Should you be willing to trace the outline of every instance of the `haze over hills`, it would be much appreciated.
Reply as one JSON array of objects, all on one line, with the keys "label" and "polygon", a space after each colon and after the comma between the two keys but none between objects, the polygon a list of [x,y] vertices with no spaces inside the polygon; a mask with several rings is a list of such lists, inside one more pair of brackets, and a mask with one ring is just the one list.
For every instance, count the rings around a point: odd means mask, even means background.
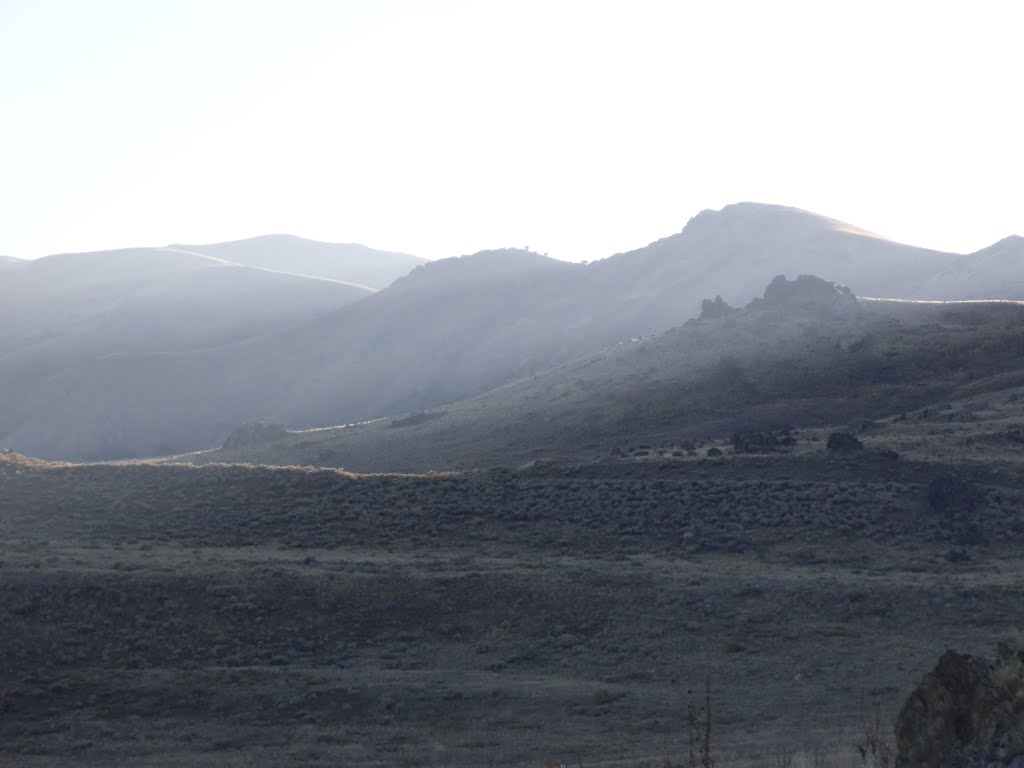
[{"label": "haze over hills", "polygon": [[[589,264],[565,263],[526,251],[507,249],[427,263],[376,294],[297,323],[220,345],[114,357],[81,357],[73,367],[27,368],[5,362],[6,381],[17,380],[20,394],[0,425],[0,443],[37,456],[70,458],[115,458],[185,451],[217,445],[238,423],[260,419],[298,427],[325,426],[414,412],[465,399],[634,338],[663,332],[696,315],[702,299],[719,294],[736,305],[756,297],[775,274],[818,274],[849,286],[858,294],[926,298],[929,281],[955,268],[965,257],[894,243],[825,217],[786,207],[745,203],[699,214],[679,233],[643,248]],[[977,278],[976,291],[1004,290],[1013,260],[996,258],[991,272]],[[189,252],[228,253],[240,243],[189,247]]]},{"label": "haze over hills", "polygon": [[274,273],[236,265],[216,258],[173,249],[142,248],[80,254],[62,254],[30,261],[6,275],[0,286],[0,352],[5,362],[0,374],[9,373],[14,364],[9,359],[12,354],[30,349],[41,352],[52,350],[47,361],[59,367],[70,353],[76,358],[133,352],[166,353],[220,345],[306,319],[373,293],[370,289],[336,282]]},{"label": "haze over hills", "polygon": [[782,206],[740,202],[716,211],[706,210],[691,219],[682,231],[640,249],[600,262],[594,270],[618,280],[623,264],[632,264],[632,270],[643,275],[637,282],[640,290],[663,290],[667,287],[688,294],[697,288],[701,297],[719,294],[729,303],[740,306],[755,297],[775,275],[817,274],[850,288],[858,295],[924,299],[925,280],[955,262],[957,255],[897,243],[842,222],[802,210]]},{"label": "haze over hills", "polygon": [[[371,294],[371,289],[338,281],[302,277],[237,265],[219,258],[168,248],[138,248],[113,251],[57,255],[20,263],[5,270],[0,285],[0,388],[7,402],[0,418],[0,433],[9,434],[23,428],[25,419],[33,419],[67,399],[75,404],[58,434],[83,430],[93,439],[104,430],[117,430],[117,399],[132,395],[132,379],[115,377],[103,385],[114,406],[109,411],[98,411],[98,400],[80,401],[77,395],[95,394],[81,388],[76,375],[83,367],[96,366],[116,370],[129,369],[139,355],[164,356],[221,346],[304,321]],[[159,409],[159,404],[137,394],[147,407]]]},{"label": "haze over hills", "polygon": [[0,270],[16,267],[24,262],[20,259],[4,255],[0,255]]},{"label": "haze over hills", "polygon": [[285,234],[278,234],[220,243],[200,245],[174,245],[170,247],[225,259],[238,264],[307,276],[321,277],[345,281],[377,289],[383,288],[418,265],[426,263],[425,259],[402,253],[376,250],[359,244],[345,244],[320,242]]},{"label": "haze over hills", "polygon": [[944,270],[928,279],[919,292],[921,298],[978,300],[983,299],[999,299],[1016,300],[1024,296],[1024,237],[1013,235],[974,253],[957,258]]},{"label": "haze over hills", "polygon": [[779,277],[742,311],[709,301],[701,317],[658,336],[635,340],[570,362],[453,405],[402,417],[335,429],[283,433],[257,429],[241,430],[220,450],[193,457],[197,461],[237,461],[291,465],[334,465],[357,471],[413,472],[517,465],[535,458],[559,457],[592,459],[618,446],[704,441],[743,431],[840,424],[855,419],[874,419],[929,405],[964,392],[1024,385],[1024,351],[1019,342],[1019,329],[1024,322],[1024,305],[994,303],[937,305],[896,302],[858,302],[851,293],[815,277],[805,276],[789,281]]}]

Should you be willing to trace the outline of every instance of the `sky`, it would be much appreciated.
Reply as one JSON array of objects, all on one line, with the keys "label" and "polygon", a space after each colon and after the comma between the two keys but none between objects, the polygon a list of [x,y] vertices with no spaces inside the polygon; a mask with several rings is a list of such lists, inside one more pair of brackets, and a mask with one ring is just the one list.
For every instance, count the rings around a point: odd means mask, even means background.
[{"label": "sky", "polygon": [[442,258],[498,247],[523,246],[567,260],[590,260],[639,247],[680,230],[699,211],[745,200],[790,205],[831,216],[900,242],[965,253],[1024,230],[1024,107],[1020,53],[1024,3],[987,1],[794,2],[538,0],[288,0],[0,0],[0,253],[29,259],[56,252],[221,241],[281,232]]}]

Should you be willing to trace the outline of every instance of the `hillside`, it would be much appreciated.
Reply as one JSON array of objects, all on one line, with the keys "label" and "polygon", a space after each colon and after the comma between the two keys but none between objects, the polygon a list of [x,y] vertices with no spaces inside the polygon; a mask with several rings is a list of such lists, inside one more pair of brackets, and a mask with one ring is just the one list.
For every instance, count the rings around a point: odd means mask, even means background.
[{"label": "hillside", "polygon": [[[369,289],[329,280],[305,278],[234,265],[211,257],[169,249],[130,249],[118,251],[58,255],[27,262],[5,272],[0,284],[0,391],[4,392],[5,406],[0,413],[0,443],[24,441],[34,451],[44,439],[58,451],[63,436],[77,436],[103,443],[111,438],[95,420],[104,419],[116,428],[118,405],[135,400],[156,411],[161,406],[133,387],[133,364],[144,357],[165,357],[216,348],[306,321],[373,293]],[[108,374],[98,385],[112,404],[113,413],[107,414],[78,372],[91,367],[102,367]],[[62,425],[51,418],[60,412]]]},{"label": "hillside", "polygon": [[28,348],[45,349],[56,365],[68,362],[68,358],[137,352],[168,353],[220,345],[303,320],[371,294],[371,290],[336,282],[303,278],[242,267],[196,254],[164,249],[133,249],[129,250],[53,256],[27,262],[0,285],[0,356]]},{"label": "hillside", "polygon": [[138,764],[180,765],[447,766],[578,764],[624,768],[687,764],[687,706],[701,707],[704,682],[710,678],[716,763],[727,767],[779,765],[778,755],[807,749],[821,768],[861,765],[856,752],[873,698],[890,718],[946,647],[982,654],[1019,627],[1024,525],[1024,386],[862,425],[863,451],[829,451],[826,428],[800,430],[774,449],[709,457],[683,447],[644,449],[587,462],[543,461],[524,468],[434,475],[360,475],[321,468],[51,464],[0,453],[0,665],[5,671],[0,701],[0,764],[36,766]]},{"label": "hillside", "polygon": [[920,291],[920,298],[943,299],[965,299],[969,300],[994,299],[1019,300],[1024,294],[1024,236],[1011,236],[979,251],[956,259],[946,269],[928,279]]},{"label": "hillside", "polygon": [[201,245],[174,245],[170,247],[224,259],[242,265],[301,275],[334,279],[378,289],[385,287],[417,266],[426,263],[425,259],[402,253],[375,250],[362,245],[320,242],[289,235],[267,235],[243,240]]},{"label": "hillside", "polygon": [[[860,295],[905,298],[925,298],[925,280],[956,261],[957,255],[896,243],[836,220],[809,212],[782,206],[740,202],[717,211],[706,210],[691,219],[681,232],[634,251],[612,257],[595,265],[596,279],[619,280],[626,268],[637,275],[633,289],[639,298],[648,292],[674,292],[692,302],[718,294],[729,303],[740,306],[758,295],[770,279],[779,274],[822,274]],[[1001,275],[992,275],[991,287],[996,288]]]},{"label": "hillside", "polygon": [[5,270],[14,268],[24,263],[23,260],[8,256],[0,255],[0,270]]},{"label": "hillside", "polygon": [[307,425],[345,416],[347,411],[386,413],[454,399],[500,385],[523,366],[544,366],[553,354],[573,355],[556,336],[549,350],[538,342],[539,323],[517,315],[530,326],[522,330],[509,323],[511,314],[523,311],[518,282],[529,284],[534,270],[556,275],[579,266],[511,250],[453,260],[469,266],[470,276],[448,277],[445,262],[431,263],[387,290],[307,322],[233,344],[180,353],[92,357],[42,380],[15,405],[14,412],[25,415],[24,426],[0,435],[0,441],[36,455],[99,458],[175,452],[220,441],[237,423],[255,418],[288,418]]},{"label": "hillside", "polygon": [[[646,317],[631,285],[592,277],[598,270],[504,249],[425,265],[382,291],[279,331],[197,350],[84,356],[75,364],[10,398],[9,412],[50,414],[20,437],[72,451],[105,450],[178,444],[223,429],[244,412],[311,413],[354,392],[376,405],[455,396],[458,385],[488,390],[445,407],[412,409],[369,424],[299,432],[253,424],[232,431],[223,449],[170,459],[83,464],[47,462],[0,450],[0,714],[0,763],[48,768],[70,764],[387,766],[578,765],[632,768],[686,764],[694,736],[686,716],[709,701],[716,765],[743,767],[804,764],[832,768],[871,764],[857,758],[868,728],[885,739],[888,721],[947,647],[978,655],[1019,630],[1024,528],[1024,303],[994,302],[939,304],[858,299],[851,290],[813,276],[773,277],[742,309],[717,298],[695,303],[700,314],[668,330],[579,354],[584,345]],[[184,268],[164,253],[167,291],[196,271],[306,280],[222,263]],[[606,301],[572,327],[593,297]]]},{"label": "hillside", "polygon": [[690,443],[729,436],[735,431],[810,426],[892,416],[980,389],[1024,384],[1024,352],[1018,343],[1024,305],[991,303],[942,305],[856,301],[852,294],[814,277],[792,281],[776,280],[741,312],[709,303],[703,317],[659,336],[633,341],[552,369],[455,405],[352,427],[296,433],[198,455],[196,461],[256,461],[261,463],[334,465],[356,470],[417,471],[517,464],[536,458],[606,456],[613,448],[639,444]]},{"label": "hillside", "polygon": [[[136,457],[216,446],[238,423],[259,420],[300,428],[349,423],[416,412],[454,403],[615,346],[630,339],[661,333],[698,314],[701,299],[719,294],[732,304],[750,301],[778,271],[821,274],[851,286],[856,293],[924,297],[927,280],[948,270],[960,257],[893,243],[824,217],[790,208],[747,203],[699,214],[679,233],[641,249],[589,264],[569,264],[526,251],[498,250],[424,264],[367,299],[283,328],[213,347],[84,359],[55,375],[40,376],[21,366],[16,373],[31,392],[0,432],[1,443],[38,456],[83,459]],[[984,292],[984,279],[974,285]]]}]

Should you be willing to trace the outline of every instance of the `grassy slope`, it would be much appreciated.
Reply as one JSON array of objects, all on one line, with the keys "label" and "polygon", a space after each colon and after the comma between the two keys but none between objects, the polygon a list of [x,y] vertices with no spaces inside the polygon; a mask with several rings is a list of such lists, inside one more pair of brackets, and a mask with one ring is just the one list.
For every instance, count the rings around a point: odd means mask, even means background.
[{"label": "grassy slope", "polygon": [[[570,363],[445,409],[348,428],[294,433],[280,440],[197,455],[195,461],[256,461],[265,463],[334,465],[357,470],[413,471],[520,463],[537,457],[602,455],[618,444],[690,440],[730,434],[734,430],[786,424],[795,426],[832,424],[891,415],[977,390],[999,389],[1024,383],[1024,353],[1019,336],[1024,307],[1006,304],[931,305],[869,301],[860,319],[829,321],[810,315],[756,311],[694,324]],[[861,343],[846,351],[839,342],[862,337]]]},{"label": "grassy slope", "polygon": [[[949,409],[916,412],[864,434],[870,448],[899,446],[903,459],[830,457],[819,430],[803,430],[795,446],[774,454],[706,460],[656,449],[618,460],[434,476],[354,475],[333,470],[234,466],[52,465],[7,456],[0,461],[0,618],[5,629],[0,760],[25,765],[92,764],[207,765],[541,765],[550,760],[626,766],[686,755],[685,706],[710,672],[717,702],[714,725],[720,765],[770,765],[777,747],[819,743],[830,753],[849,755],[863,690],[876,690],[890,713],[945,646],[985,652],[994,636],[1019,624],[1020,539],[1024,534],[1023,448],[1010,427],[1024,419],[1024,399],[1018,394],[953,403]],[[928,501],[928,482],[951,471],[974,487],[975,512],[935,515]],[[959,564],[946,559],[964,522],[984,533]]]},{"label": "grassy slope", "polygon": [[[833,342],[851,326],[819,323],[772,347],[763,344],[766,315],[702,323],[565,368],[552,382],[550,417],[573,414],[598,436],[630,437],[621,458],[537,462],[526,468],[431,475],[356,475],[331,469],[138,464],[64,465],[0,456],[0,665],[6,672],[0,698],[0,760],[30,766],[127,762],[155,765],[532,765],[560,759],[590,765],[650,765],[686,754],[685,707],[710,673],[717,703],[714,725],[719,765],[771,765],[777,748],[816,743],[848,766],[863,691],[875,691],[890,714],[945,647],[986,653],[996,636],[1019,625],[1020,542],[1024,534],[1024,386],[1019,373],[1019,307],[999,305],[874,305],[855,325],[867,331],[860,348],[844,353]],[[762,455],[733,454],[721,426],[775,420],[800,408],[814,423],[836,414],[855,422],[868,450],[844,459],[824,450],[830,425],[802,427],[794,445]],[[420,429],[440,459],[473,437],[445,431],[444,417],[420,416],[381,430],[403,446]],[[662,405],[679,414],[707,413],[694,445],[635,444],[667,421]],[[552,405],[586,391],[591,365],[611,385],[595,411],[556,410]],[[930,500],[929,484],[950,475],[965,489],[941,514]],[[651,407],[622,417],[617,404],[633,402],[639,385]],[[509,459],[508,442],[482,442],[480,448]],[[551,434],[540,420],[522,439]],[[738,353],[722,362],[723,333]],[[563,429],[567,451],[576,450],[575,433]],[[875,419],[895,402],[908,410]],[[720,459],[703,458],[712,445],[725,451]]]}]

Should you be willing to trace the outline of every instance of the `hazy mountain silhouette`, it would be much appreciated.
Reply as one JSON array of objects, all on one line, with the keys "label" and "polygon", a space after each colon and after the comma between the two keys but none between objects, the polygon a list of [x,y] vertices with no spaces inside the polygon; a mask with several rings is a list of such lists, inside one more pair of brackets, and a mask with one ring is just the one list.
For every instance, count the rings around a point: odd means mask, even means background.
[{"label": "hazy mountain silhouette", "polygon": [[0,352],[7,372],[11,353],[27,348],[58,348],[52,362],[60,366],[64,353],[79,356],[133,352],[177,352],[226,343],[306,319],[371,294],[371,289],[325,280],[303,278],[234,265],[215,258],[172,249],[141,248],[101,252],[56,255],[27,262],[0,281]]},{"label": "hazy mountain silhouette", "polygon": [[[63,413],[64,427],[52,424],[56,434],[74,435],[78,440],[111,440],[95,422],[95,410],[105,398],[112,404],[108,421],[116,422],[116,412],[133,387],[131,362],[137,355],[174,355],[236,343],[251,336],[305,321],[373,293],[370,289],[330,280],[306,278],[235,265],[216,258],[172,249],[137,248],[114,251],[57,255],[26,262],[4,271],[0,284],[0,388],[6,399],[0,418],[0,436],[23,430],[38,436],[41,424],[53,421],[45,413],[52,408]],[[76,373],[85,367],[124,371],[123,377],[79,381]],[[159,410],[162,406],[144,391],[130,395],[149,408]],[[57,403],[66,401],[71,408],[63,412]],[[39,446],[36,438],[26,441]]]},{"label": "hazy mountain silhouette", "polygon": [[927,281],[953,268],[964,257],[895,243],[830,219],[790,208],[745,203],[699,214],[681,232],[640,249],[586,265],[561,262],[527,251],[508,249],[426,263],[378,293],[303,322],[211,348],[158,351],[156,344],[127,356],[79,358],[74,367],[40,376],[18,369],[26,395],[0,423],[0,442],[27,453],[74,458],[132,457],[215,445],[239,422],[261,420],[306,427],[345,423],[417,411],[467,398],[636,337],[660,333],[698,314],[702,298],[718,295],[738,306],[753,298],[779,272],[823,274],[863,294],[926,298]]},{"label": "hazy mountain silhouette", "polygon": [[790,207],[740,202],[716,211],[706,210],[691,219],[681,232],[639,249],[595,264],[597,271],[619,275],[622,265],[629,263],[631,272],[638,274],[637,286],[650,291],[665,291],[666,285],[689,295],[721,295],[728,303],[743,304],[758,295],[765,284],[777,274],[822,274],[850,288],[858,295],[919,298],[924,281],[959,258],[955,255],[897,243],[833,219]]},{"label": "hazy mountain silhouette", "polygon": [[0,270],[5,270],[10,268],[14,268],[24,263],[23,260],[8,256],[0,255]]},{"label": "hazy mountain silhouette", "polygon": [[949,267],[926,281],[920,292],[921,297],[936,299],[1024,299],[1024,237],[1014,235],[1004,239],[988,247],[971,254],[957,258]]},{"label": "hazy mountain silhouette", "polygon": [[174,245],[170,247],[225,259],[238,264],[307,276],[321,277],[345,281],[377,289],[383,288],[427,260],[409,254],[375,250],[359,244],[343,244],[314,241],[286,234],[280,234],[206,245]]}]

